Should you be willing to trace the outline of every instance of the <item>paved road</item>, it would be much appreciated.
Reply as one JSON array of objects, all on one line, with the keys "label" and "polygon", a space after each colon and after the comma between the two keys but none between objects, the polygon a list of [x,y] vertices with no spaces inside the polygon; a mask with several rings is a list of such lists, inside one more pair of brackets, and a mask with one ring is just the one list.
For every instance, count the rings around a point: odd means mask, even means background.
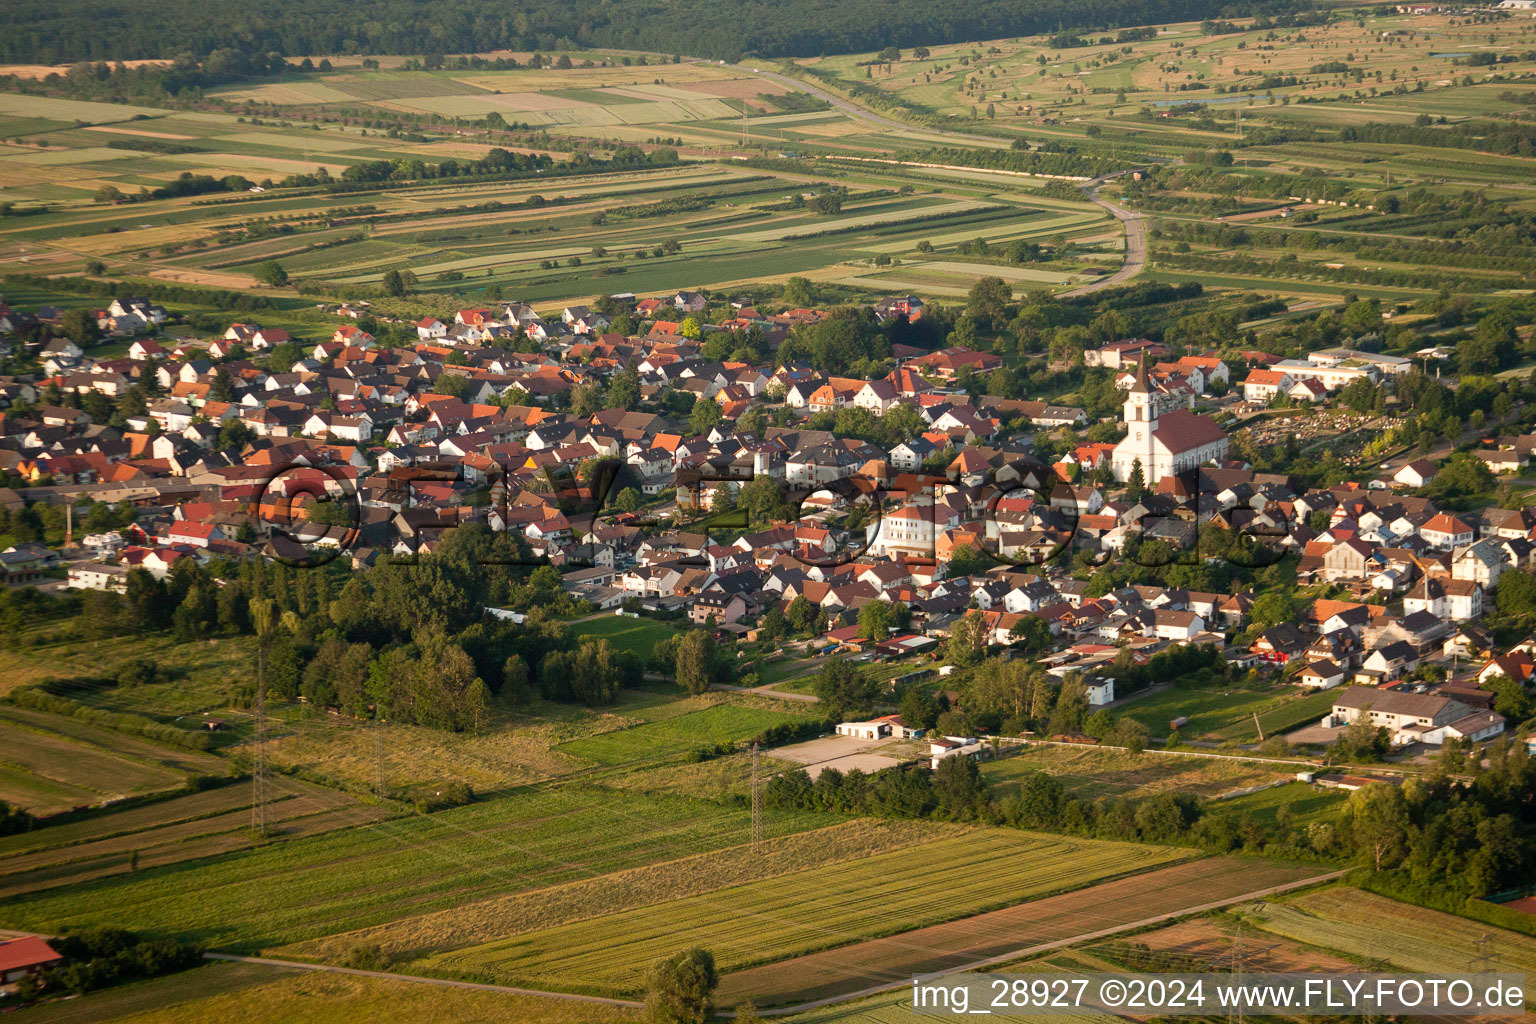
[{"label": "paved road", "polygon": [[1083,192],[1093,203],[1104,209],[1121,222],[1124,228],[1126,241],[1125,259],[1121,268],[1101,280],[1058,294],[1059,298],[1071,298],[1090,294],[1120,285],[1142,272],[1147,265],[1147,244],[1144,224],[1138,212],[1123,208],[1100,197],[1098,193],[1099,187],[1107,181],[1128,172],[1123,171],[1093,179],[1080,187]]},{"label": "paved road", "polygon": [[215,953],[204,953],[204,959],[245,963],[289,969],[360,976],[393,981],[418,983],[443,987],[554,999],[576,1002],[633,1008],[644,1008],[644,1003],[637,1001],[536,990],[491,984],[467,982],[379,971],[366,970],[268,958]]}]

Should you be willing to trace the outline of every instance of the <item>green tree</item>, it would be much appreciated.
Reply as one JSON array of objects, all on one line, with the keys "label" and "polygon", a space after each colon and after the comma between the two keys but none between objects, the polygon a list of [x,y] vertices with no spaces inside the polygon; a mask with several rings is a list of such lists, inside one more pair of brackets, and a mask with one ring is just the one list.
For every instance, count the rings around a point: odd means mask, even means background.
[{"label": "green tree", "polygon": [[648,979],[646,1005],[647,1020],[652,1024],[705,1024],[712,1014],[712,998],[719,979],[713,954],[699,947],[692,947],[657,962],[651,969]]},{"label": "green tree", "polygon": [[926,730],[932,729],[936,723],[940,710],[938,704],[927,690],[919,686],[912,686],[903,693],[898,707],[899,713],[906,724],[911,727]]},{"label": "green tree", "polygon": [[985,804],[986,785],[976,760],[968,756],[955,754],[940,759],[938,765],[933,774],[934,791],[940,814],[953,819],[964,819],[974,817]]},{"label": "green tree", "polygon": [[712,679],[714,652],[714,640],[705,630],[697,629],[688,632],[678,644],[675,662],[675,676],[677,683],[691,694],[698,695],[708,690]]},{"label": "green tree", "polygon": [[601,386],[595,383],[579,384],[571,390],[571,411],[574,416],[585,419],[604,408],[604,398]]},{"label": "green tree", "polygon": [[1106,737],[1107,742],[1126,748],[1131,754],[1138,754],[1145,750],[1150,738],[1150,730],[1145,724],[1128,717],[1123,717],[1116,722]]},{"label": "green tree", "polygon": [[1361,860],[1378,872],[1395,864],[1403,854],[1408,835],[1409,815],[1402,791],[1397,786],[1376,782],[1362,787],[1351,794],[1347,804],[1351,835]]},{"label": "green tree", "polygon": [[227,370],[221,365],[215,371],[214,378],[210,386],[209,397],[216,401],[225,402],[233,402],[235,398],[235,391],[234,380]]},{"label": "green tree", "polygon": [[388,295],[399,297],[405,295],[407,290],[403,275],[399,270],[391,269],[384,273],[381,284],[383,291]]},{"label": "green tree", "polygon": [[962,543],[954,546],[951,550],[946,570],[947,577],[954,578],[969,576],[984,572],[993,564],[990,558],[969,544]]},{"label": "green tree", "polygon": [[65,336],[84,349],[95,343],[101,336],[101,330],[94,312],[86,309],[75,309],[64,312],[60,325]]},{"label": "green tree", "polygon": [[876,599],[870,601],[861,608],[858,617],[858,636],[877,643],[888,639],[892,615],[890,607],[885,601]]},{"label": "green tree", "polygon": [[607,408],[633,410],[640,400],[640,382],[638,372],[634,365],[630,364],[623,369],[614,374],[609,383],[607,398]]},{"label": "green tree", "polygon": [[782,299],[787,306],[794,308],[810,308],[815,306],[817,302],[817,295],[815,287],[808,279],[800,276],[792,276],[786,282],[782,295]]},{"label": "green tree", "polygon": [[1146,483],[1144,469],[1140,459],[1136,457],[1133,461],[1130,474],[1126,484],[1126,496],[1128,501],[1135,502],[1140,500],[1146,492]]},{"label": "green tree", "polygon": [[803,633],[810,629],[816,617],[818,609],[803,595],[799,595],[791,601],[786,611],[786,618],[791,626],[799,633]]},{"label": "green tree", "polygon": [[1253,625],[1261,629],[1280,624],[1294,621],[1297,613],[1292,593],[1288,590],[1270,590],[1260,595],[1254,602],[1250,615]]},{"label": "green tree", "polygon": [[705,435],[723,419],[719,405],[711,400],[700,400],[695,402],[689,418],[689,425],[691,433],[695,435]]},{"label": "green tree", "polygon": [[254,275],[258,281],[273,287],[283,287],[289,283],[289,276],[284,268],[275,260],[270,260],[258,266]]},{"label": "green tree", "polygon": [[1496,602],[1499,612],[1508,615],[1529,615],[1536,612],[1536,574],[1521,569],[1507,569],[1499,575],[1495,595]]},{"label": "green tree", "polygon": [[861,673],[853,663],[843,659],[826,662],[814,682],[813,691],[826,709],[829,716],[843,718],[866,711],[878,697],[880,690],[879,683]]},{"label": "green tree", "polygon": [[979,323],[991,329],[995,329],[1007,320],[1007,307],[1012,299],[1011,286],[1000,277],[988,276],[977,280],[968,293],[966,313]]},{"label": "green tree", "polygon": [[971,609],[954,624],[947,644],[948,658],[951,663],[961,666],[973,665],[981,661],[989,642],[989,628],[985,618],[979,610]]}]

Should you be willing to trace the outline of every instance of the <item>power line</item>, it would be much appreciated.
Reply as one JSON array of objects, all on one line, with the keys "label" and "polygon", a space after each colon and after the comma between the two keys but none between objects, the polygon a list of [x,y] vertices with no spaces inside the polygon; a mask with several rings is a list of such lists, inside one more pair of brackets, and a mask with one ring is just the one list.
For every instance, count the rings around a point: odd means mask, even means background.
[{"label": "power line", "polygon": [[376,717],[374,721],[376,773],[375,784],[375,791],[379,818],[384,818],[387,814],[385,803],[387,790],[385,770],[384,751],[384,733],[382,720]]},{"label": "power line", "polygon": [[751,817],[750,840],[754,856],[761,854],[764,840],[763,797],[759,744],[754,741],[751,746]]},{"label": "power line", "polygon": [[258,646],[258,664],[255,709],[255,728],[252,777],[252,833],[259,839],[264,838],[268,835],[267,805],[269,794],[265,744],[266,734],[265,707],[265,687],[266,643],[263,639]]}]

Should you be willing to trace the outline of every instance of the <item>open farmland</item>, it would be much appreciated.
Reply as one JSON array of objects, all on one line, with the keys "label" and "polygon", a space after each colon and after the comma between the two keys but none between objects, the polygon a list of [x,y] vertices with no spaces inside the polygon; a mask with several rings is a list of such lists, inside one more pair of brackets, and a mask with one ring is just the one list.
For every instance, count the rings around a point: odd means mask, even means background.
[{"label": "open farmland", "polygon": [[843,862],[853,862],[897,850],[912,849],[966,832],[966,827],[919,822],[898,822],[860,819],[769,840],[756,852],[751,846],[737,846],[512,895],[462,905],[369,928],[302,943],[281,952],[285,954],[335,962],[360,945],[377,946],[388,955],[407,958],[430,957],[435,953],[667,903],[683,894],[696,895]]},{"label": "open farmland", "polygon": [[1150,751],[1135,755],[1121,749],[1106,749],[1089,746],[1040,744],[1027,747],[1012,756],[983,764],[983,773],[1001,797],[1015,790],[1019,780],[1030,773],[1042,770],[1060,782],[1067,791],[1089,799],[1099,796],[1141,797],[1171,790],[1209,798],[1291,775],[1285,767],[1225,759],[1194,757]]},{"label": "open farmland", "polygon": [[[82,267],[88,258],[100,259],[118,273],[223,286],[253,286],[255,268],[275,258],[294,279],[375,288],[387,269],[410,269],[426,288],[473,298],[511,293],[541,304],[578,299],[622,289],[640,293],[759,280],[778,281],[799,273],[876,292],[902,281],[908,265],[939,295],[964,295],[977,278],[1001,272],[1022,289],[1075,282],[1074,274],[1050,266],[1011,268],[919,255],[920,242],[943,255],[969,239],[1043,238],[1103,230],[1103,216],[1083,205],[1074,216],[1043,216],[1026,191],[995,195],[967,185],[919,188],[908,194],[882,184],[878,170],[806,163],[806,174],[765,173],[737,166],[685,165],[674,170],[597,174],[530,182],[394,187],[317,196],[300,207],[277,195],[218,199],[169,199],[137,204],[132,211],[90,205],[0,226],[0,256],[18,262]],[[802,208],[801,197],[832,184],[851,189],[838,213],[816,214]],[[275,149],[250,156],[248,164],[294,159]],[[214,166],[204,156],[205,171],[228,174],[242,158]],[[872,274],[877,256],[900,263]],[[655,251],[664,239],[677,243],[675,253]]]},{"label": "open farmland", "polygon": [[[1217,916],[1191,919],[1126,938],[1112,939],[1086,947],[1091,953],[1132,969],[1207,971],[1213,963],[1247,945],[1242,955],[1244,968],[1257,972],[1290,972],[1294,971],[1345,972],[1354,970],[1357,965],[1346,959],[1292,942],[1275,940],[1267,935],[1262,946],[1253,942],[1252,932],[1229,918]],[[1166,959],[1158,961],[1148,956],[1148,950]]]},{"label": "open farmland", "polygon": [[607,765],[616,765],[670,759],[715,744],[745,740],[773,726],[807,721],[806,711],[784,702],[781,710],[736,703],[721,703],[682,715],[580,739],[561,744],[557,749],[562,753]]},{"label": "open farmland", "polygon": [[123,757],[110,750],[6,719],[0,723],[0,799],[40,815],[179,787],[184,777],[156,763]]},{"label": "open farmland", "polygon": [[911,978],[914,974],[947,970],[979,959],[1176,912],[1317,875],[1317,868],[1229,858],[1217,858],[1187,862],[978,915],[727,974],[721,985],[721,1001],[727,1005],[742,998],[753,998],[763,1006],[827,997]]},{"label": "open farmland", "polygon": [[[841,80],[844,87],[870,86],[938,114],[968,117],[988,112],[1003,126],[1063,136],[1083,122],[1132,125],[1149,135],[1168,132],[1166,126],[1135,118],[1143,107],[1168,108],[1194,102],[1225,112],[1238,105],[1252,109],[1255,117],[1326,111],[1329,117],[1387,114],[1409,119],[1424,107],[1462,115],[1500,109],[1479,98],[1479,87],[1460,82],[1467,55],[1510,47],[1531,49],[1532,26],[1517,22],[1501,27],[1496,41],[1486,27],[1445,14],[1422,16],[1373,11],[1298,30],[1246,27],[1240,19],[1226,31],[1206,35],[1196,23],[1170,24],[1125,49],[1089,32],[1078,45],[1057,45],[1040,36],[930,47],[925,57],[907,50],[892,63],[874,62],[874,54],[851,54],[801,60],[801,65]],[[1395,86],[1406,82],[1411,91],[1422,81],[1426,90],[1395,95]],[[1322,69],[1347,64],[1348,71]]]},{"label": "open farmland", "polygon": [[[912,992],[908,989],[874,996],[864,999],[806,1011],[788,1016],[773,1018],[793,1024],[894,1024],[910,1024],[914,1021],[925,1019],[912,1009]],[[1113,1024],[1123,1019],[1109,1015],[1055,1011],[1049,1019],[1057,1024]]]},{"label": "open farmland", "polygon": [[[381,923],[401,916],[747,842],[748,812],[692,799],[645,797],[568,785],[557,790],[495,800],[429,815],[405,817],[196,862],[166,866],[9,900],[0,920],[5,927],[52,931],[67,926],[130,924],[147,932],[195,937],[222,948],[255,949]],[[805,813],[775,815],[768,825],[770,835],[786,835],[828,822],[823,816]]]},{"label": "open farmland", "polygon": [[[1478,940],[1491,936],[1489,971],[1536,974],[1536,938],[1402,902],[1346,886],[1335,886],[1244,910],[1244,919],[1272,933],[1369,962],[1384,960],[1396,968],[1422,973],[1476,972],[1482,953]],[[1528,980],[1527,1000],[1533,991]]]},{"label": "open farmland", "polygon": [[656,644],[671,637],[680,635],[680,630],[676,627],[660,621],[620,616],[601,616],[572,625],[572,635],[577,638],[607,639],[613,652],[629,651],[643,661],[649,658]]},{"label": "open farmland", "polygon": [[[251,785],[243,783],[159,801],[144,807],[107,814],[37,832],[10,837],[0,843],[0,898],[57,887],[79,885],[94,879],[246,849],[257,844],[251,832]],[[271,839],[286,842],[376,820],[381,812],[336,791],[290,779],[275,779],[268,816]]]},{"label": "open farmland", "polygon": [[407,1019],[418,1024],[461,1024],[467,1020],[489,1024],[638,1024],[645,1018],[640,1010],[494,992],[483,992],[356,975],[325,974],[253,964],[215,963],[182,973],[93,993],[89,998],[52,1002],[29,1009],[28,1019],[39,1024],[95,1024],[107,1020],[136,1024],[269,1024],[273,1021],[303,1020],[308,1024],[388,1024]]},{"label": "open farmland", "polygon": [[845,945],[902,927],[918,926],[1078,887],[1097,879],[1143,870],[1187,856],[1179,850],[980,829],[913,848],[670,901],[660,907],[636,910],[439,954],[429,961],[434,967],[507,981],[613,993],[641,991],[649,964],[673,948],[680,933],[712,950],[723,971],[798,956],[819,948]]}]

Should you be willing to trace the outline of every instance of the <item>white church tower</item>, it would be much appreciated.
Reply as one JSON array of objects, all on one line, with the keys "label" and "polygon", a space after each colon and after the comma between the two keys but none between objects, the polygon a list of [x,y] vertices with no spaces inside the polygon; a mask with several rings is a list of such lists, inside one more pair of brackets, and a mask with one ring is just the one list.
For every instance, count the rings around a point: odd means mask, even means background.
[{"label": "white church tower", "polygon": [[1153,433],[1158,429],[1158,407],[1147,380],[1144,362],[1138,358],[1136,378],[1128,390],[1123,407],[1123,419],[1127,428],[1127,436],[1117,445],[1112,457],[1112,469],[1116,480],[1123,483],[1130,479],[1134,463],[1139,459],[1142,466],[1144,480],[1154,483],[1154,444]]}]

